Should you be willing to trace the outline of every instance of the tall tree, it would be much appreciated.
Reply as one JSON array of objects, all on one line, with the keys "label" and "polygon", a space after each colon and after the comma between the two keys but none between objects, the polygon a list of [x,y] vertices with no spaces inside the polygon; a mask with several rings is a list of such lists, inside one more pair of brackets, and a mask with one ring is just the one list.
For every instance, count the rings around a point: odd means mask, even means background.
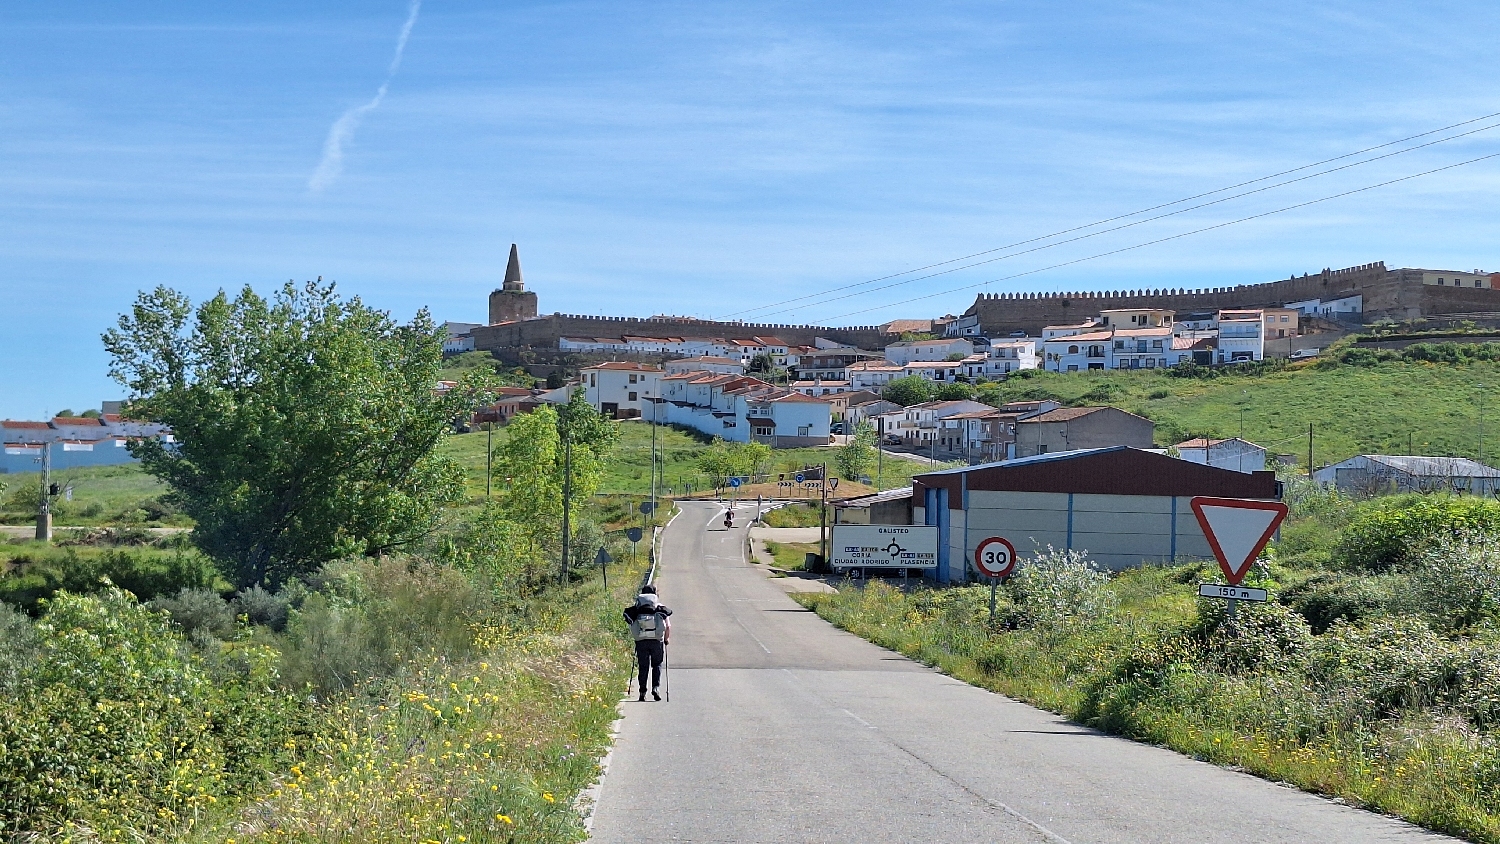
[{"label": "tall tree", "polygon": [[884,399],[905,406],[909,406],[922,403],[931,400],[933,393],[932,384],[919,376],[913,375],[894,379],[887,384],[882,393]]},{"label": "tall tree", "polygon": [[268,300],[247,287],[232,299],[222,291],[195,309],[185,295],[165,287],[140,294],[134,306],[102,339],[112,359],[110,374],[129,389],[128,414],[170,426],[175,444],[146,440],[130,446],[147,471],[169,484],[171,498],[195,521],[194,542],[220,562],[239,584],[278,583],[341,555],[380,553],[429,534],[443,505],[462,497],[462,472],[456,464],[433,453],[442,436],[484,398],[484,378],[478,371],[441,396],[435,392],[443,332],[423,309],[405,326],[356,299],[340,299],[332,284],[287,284]]},{"label": "tall tree", "polygon": [[874,427],[869,421],[861,421],[850,440],[837,451],[835,458],[835,464],[841,476],[849,480],[857,480],[869,470],[876,460],[876,432]]}]

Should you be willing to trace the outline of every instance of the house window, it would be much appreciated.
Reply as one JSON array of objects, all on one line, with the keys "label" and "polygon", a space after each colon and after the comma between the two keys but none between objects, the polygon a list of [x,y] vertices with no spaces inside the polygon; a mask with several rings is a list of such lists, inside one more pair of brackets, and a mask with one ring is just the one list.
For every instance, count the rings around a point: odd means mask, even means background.
[{"label": "house window", "polygon": [[633,384],[637,383],[638,377],[636,374],[631,374],[629,377],[629,383]]},{"label": "house window", "polygon": [[1048,445],[1038,445],[1038,454],[1040,455],[1048,453],[1049,449]]},{"label": "house window", "polygon": [[1069,345],[1067,354],[1077,354],[1079,350],[1079,347],[1075,345]]},{"label": "house window", "polygon": [[1067,368],[1067,371],[1074,372],[1078,371],[1078,366],[1070,364]]},{"label": "house window", "polygon": [[1114,350],[1124,350],[1124,340],[1114,340]]},{"label": "house window", "polygon": [[597,387],[597,373],[590,373],[590,387]]},{"label": "house window", "polygon": [[1152,349],[1163,349],[1163,341],[1159,339],[1152,341]]},{"label": "house window", "polygon": [[811,436],[811,428],[810,424],[805,426],[798,426],[798,436],[805,437]]},{"label": "house window", "polygon": [[628,392],[628,401],[634,402],[638,400],[638,392]]}]

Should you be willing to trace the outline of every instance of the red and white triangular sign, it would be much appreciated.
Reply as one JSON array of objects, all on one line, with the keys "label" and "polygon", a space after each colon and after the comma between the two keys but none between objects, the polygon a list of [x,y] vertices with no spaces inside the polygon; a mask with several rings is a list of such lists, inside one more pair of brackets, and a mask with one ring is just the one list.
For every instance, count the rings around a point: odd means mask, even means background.
[{"label": "red and white triangular sign", "polygon": [[1190,505],[1230,585],[1238,585],[1287,514],[1288,507],[1280,502],[1219,498],[1200,496],[1190,499]]}]

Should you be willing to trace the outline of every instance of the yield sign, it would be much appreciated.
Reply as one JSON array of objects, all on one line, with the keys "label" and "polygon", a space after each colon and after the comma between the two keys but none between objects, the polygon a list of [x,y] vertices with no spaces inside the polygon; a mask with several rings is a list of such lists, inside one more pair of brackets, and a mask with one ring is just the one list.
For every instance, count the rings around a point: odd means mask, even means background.
[{"label": "yield sign", "polygon": [[1288,512],[1287,506],[1279,502],[1233,499],[1200,496],[1190,499],[1190,505],[1230,585],[1238,585]]}]

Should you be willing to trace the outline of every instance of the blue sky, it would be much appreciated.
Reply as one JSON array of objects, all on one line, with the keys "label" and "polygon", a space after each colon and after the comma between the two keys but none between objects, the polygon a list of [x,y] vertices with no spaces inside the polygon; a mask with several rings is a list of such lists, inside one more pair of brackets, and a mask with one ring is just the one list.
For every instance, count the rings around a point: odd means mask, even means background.
[{"label": "blue sky", "polygon": [[[0,18],[0,417],[30,418],[119,396],[97,337],[143,288],[166,283],[199,299],[219,289],[322,277],[403,318],[427,305],[438,319],[479,320],[513,241],[544,312],[722,315],[994,247],[1500,111],[1491,38],[1500,28],[1500,5],[1483,2],[1193,2],[481,3],[429,0],[420,7],[395,74],[389,68],[410,8],[404,0],[357,3],[5,3]],[[1500,158],[1290,213],[990,286],[989,291],[1223,285],[1382,260],[1393,266],[1500,269]],[[974,290],[882,307],[1499,151],[1500,129],[1108,236],[867,296],[778,314],[776,320],[862,323],[964,310]],[[343,138],[341,168],[321,167],[332,126],[389,86]]]}]

